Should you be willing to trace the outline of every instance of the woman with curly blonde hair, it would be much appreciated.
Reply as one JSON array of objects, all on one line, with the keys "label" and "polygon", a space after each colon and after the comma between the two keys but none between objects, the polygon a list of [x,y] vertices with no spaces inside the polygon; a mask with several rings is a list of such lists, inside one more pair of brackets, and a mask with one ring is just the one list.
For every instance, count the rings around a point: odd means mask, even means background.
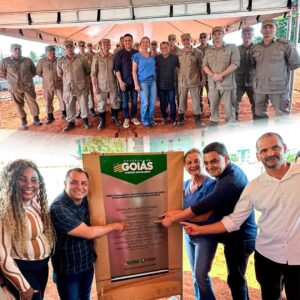
[{"label": "woman with curly blonde hair", "polygon": [[44,292],[48,278],[48,261],[55,243],[55,237],[50,217],[44,180],[36,165],[32,161],[26,160],[17,160],[5,166],[2,171],[0,179],[0,265],[3,273],[8,281],[8,284],[16,298],[22,300],[38,300],[43,299]]}]

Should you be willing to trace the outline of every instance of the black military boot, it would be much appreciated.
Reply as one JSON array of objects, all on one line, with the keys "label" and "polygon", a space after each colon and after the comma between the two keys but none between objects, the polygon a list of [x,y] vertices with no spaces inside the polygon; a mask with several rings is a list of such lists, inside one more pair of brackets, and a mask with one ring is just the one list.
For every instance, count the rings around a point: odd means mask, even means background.
[{"label": "black military boot", "polygon": [[102,129],[105,128],[106,118],[106,112],[101,112],[103,113],[99,113],[99,122],[98,129]]},{"label": "black military boot", "polygon": [[111,108],[111,114],[113,123],[117,126],[120,126],[122,124],[121,121],[118,120],[118,115],[119,109],[115,109]]},{"label": "black military boot", "polygon": [[81,111],[80,111],[76,114],[75,118],[77,119],[80,119],[81,117]]},{"label": "black military boot", "polygon": [[205,128],[205,127],[204,123],[202,123],[200,115],[194,115],[195,121],[195,122],[199,128]]},{"label": "black military boot", "polygon": [[89,128],[91,127],[89,123],[88,118],[83,118],[83,127],[88,129]]},{"label": "black military boot", "polygon": [[180,113],[182,114],[179,113],[178,118],[179,116],[177,124],[180,126],[183,126],[184,124],[184,114]]},{"label": "black military boot", "polygon": [[95,117],[99,114],[96,113],[94,108],[90,108],[90,115],[93,115],[91,116]]},{"label": "black military boot", "polygon": [[47,116],[46,124],[48,124],[52,123],[55,119],[53,113],[48,113],[48,118]]},{"label": "black military boot", "polygon": [[22,117],[24,118],[21,118],[21,129],[26,130],[28,129],[28,125],[26,117]]},{"label": "black military boot", "polygon": [[66,111],[64,110],[62,111],[61,112],[61,119],[64,120],[66,119]]},{"label": "black military boot", "polygon": [[34,125],[39,126],[43,125],[42,124],[42,123],[39,118],[39,116],[34,116]]},{"label": "black military boot", "polygon": [[73,122],[68,122],[68,123],[63,129],[63,131],[67,132],[68,131],[74,128],[75,128],[75,123]]}]

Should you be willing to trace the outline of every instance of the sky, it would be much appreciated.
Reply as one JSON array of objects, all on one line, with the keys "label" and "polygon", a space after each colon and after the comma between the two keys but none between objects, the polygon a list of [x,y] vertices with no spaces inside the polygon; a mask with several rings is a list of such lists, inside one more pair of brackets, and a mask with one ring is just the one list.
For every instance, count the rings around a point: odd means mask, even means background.
[{"label": "sky", "polygon": [[[23,56],[28,56],[30,52],[30,51],[34,51],[39,57],[45,50],[45,46],[46,48],[47,44],[38,42],[34,42],[26,40],[0,35],[0,55],[1,57],[1,53],[4,58],[5,57],[10,55],[10,45],[14,43],[17,43],[22,45],[22,52]],[[225,42],[230,43],[235,43],[238,45],[242,43],[241,37],[241,33],[240,31],[238,32],[230,33],[225,36]],[[260,31],[260,24],[259,24],[252,26],[255,30],[255,36],[261,36]]]}]

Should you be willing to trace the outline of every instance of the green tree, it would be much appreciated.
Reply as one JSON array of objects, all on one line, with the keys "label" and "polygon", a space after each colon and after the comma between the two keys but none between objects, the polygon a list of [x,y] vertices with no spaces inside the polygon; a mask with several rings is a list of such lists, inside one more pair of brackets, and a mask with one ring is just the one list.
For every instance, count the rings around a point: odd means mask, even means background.
[{"label": "green tree", "polygon": [[37,64],[38,60],[38,58],[36,52],[32,51],[30,51],[29,56],[34,63],[35,64]]},{"label": "green tree", "polygon": [[58,45],[54,45],[56,53],[56,56],[59,57],[66,55],[65,54],[65,52],[63,47]]},{"label": "green tree", "polygon": [[262,37],[258,36],[256,36],[255,38],[254,36],[253,43],[255,43],[256,44],[262,41]]},{"label": "green tree", "polygon": [[126,151],[126,144],[125,140],[116,138],[113,139],[104,137],[92,137],[87,139],[78,141],[78,153],[80,157],[83,153],[94,153],[92,152],[101,153],[121,153]]},{"label": "green tree", "polygon": [[[276,19],[278,23],[278,28],[276,33],[276,37],[286,39],[287,37],[288,19],[287,17],[281,16]],[[295,22],[296,14],[292,14],[292,24],[291,37],[291,41],[294,41],[295,29]],[[298,37],[298,44],[300,41],[300,34]]]}]

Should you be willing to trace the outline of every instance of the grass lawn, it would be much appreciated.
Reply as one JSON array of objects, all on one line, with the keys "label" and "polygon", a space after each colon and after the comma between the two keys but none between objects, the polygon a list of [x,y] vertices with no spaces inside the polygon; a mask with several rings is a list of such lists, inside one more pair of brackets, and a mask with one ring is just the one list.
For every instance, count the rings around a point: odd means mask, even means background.
[{"label": "grass lawn", "polygon": [[[227,279],[227,271],[224,254],[223,253],[224,248],[222,244],[219,244],[218,247],[213,263],[212,268],[210,274],[211,277],[216,277],[221,279],[222,280],[226,281]],[[254,266],[254,254],[252,254],[249,259],[248,265],[247,268],[246,275],[248,286],[254,288],[259,289],[260,287],[257,281],[256,280]],[[184,244],[184,241],[183,244],[183,271],[191,271]],[[258,221],[260,214],[258,211],[255,211],[255,219],[257,225]]]},{"label": "grass lawn", "polygon": [[[222,244],[219,244],[218,247],[216,255],[214,259],[212,269],[210,273],[210,276],[219,278],[222,280],[226,281],[227,279],[226,265],[224,256],[223,252],[223,248],[224,248]],[[249,288],[250,287],[258,289],[259,285],[257,281],[256,282],[254,267],[254,256],[252,253],[249,260],[246,275]],[[185,248],[184,245],[183,254],[183,271],[191,271]]]}]

